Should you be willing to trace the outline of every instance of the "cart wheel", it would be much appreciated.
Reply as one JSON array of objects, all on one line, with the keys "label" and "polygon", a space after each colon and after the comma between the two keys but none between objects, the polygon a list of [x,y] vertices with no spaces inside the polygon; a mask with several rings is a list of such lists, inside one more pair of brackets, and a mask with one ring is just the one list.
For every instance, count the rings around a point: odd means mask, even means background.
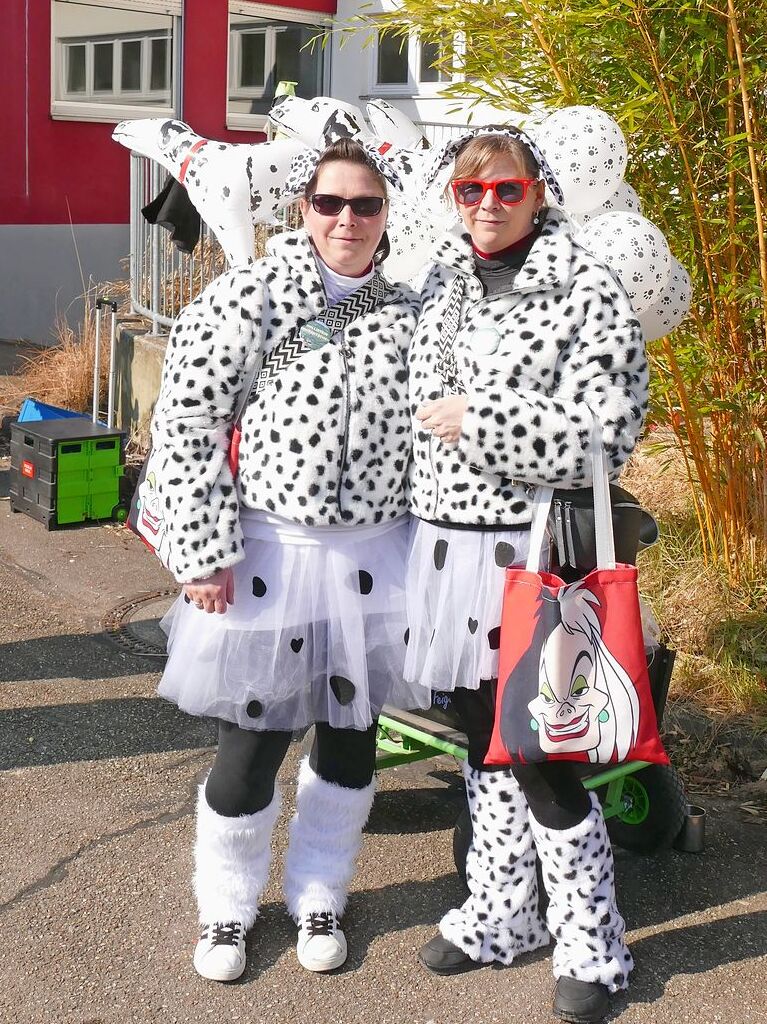
[{"label": "cart wheel", "polygon": [[624,808],[618,815],[607,819],[607,829],[612,842],[630,851],[647,854],[671,847],[684,824],[687,802],[681,781],[674,767],[663,765],[650,765],[637,772],[627,775],[623,780],[622,800]]},{"label": "cart wheel", "polygon": [[128,518],[129,509],[125,504],[119,503],[112,509],[112,519],[117,522],[122,523],[126,522]]}]

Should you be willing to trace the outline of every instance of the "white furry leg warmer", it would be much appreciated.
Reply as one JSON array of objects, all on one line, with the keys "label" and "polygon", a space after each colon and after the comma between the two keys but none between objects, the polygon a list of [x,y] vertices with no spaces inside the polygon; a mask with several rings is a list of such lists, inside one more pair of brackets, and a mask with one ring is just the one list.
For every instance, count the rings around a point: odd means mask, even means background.
[{"label": "white furry leg warmer", "polygon": [[568,829],[556,830],[541,826],[530,811],[530,821],[538,854],[542,863],[544,880],[550,899],[546,920],[556,942],[553,958],[554,977],[569,976],[582,981],[602,983],[612,993],[627,987],[629,973],[633,967],[633,959],[624,941],[625,925],[616,905],[612,851],[601,807],[596,796],[591,793],[591,811],[582,822]]},{"label": "white furry leg warmer", "polygon": [[259,899],[267,883],[271,858],[271,839],[273,828],[280,811],[280,793],[276,788],[271,803],[258,812],[231,817],[218,814],[207,804],[204,784],[199,787],[196,826],[194,885],[201,923],[241,921],[246,932],[257,918]]},{"label": "white furry leg warmer", "polygon": [[526,800],[510,770],[479,772],[464,763],[464,773],[473,829],[473,836],[466,863],[467,882],[471,894],[462,907],[449,911],[442,919],[439,926],[442,935],[476,961],[510,963],[520,954],[539,948],[549,943],[549,936],[538,910],[538,890],[533,847]]},{"label": "white furry leg warmer", "polygon": [[308,758],[304,758],[299,767],[295,815],[291,823],[289,844],[285,862],[284,889],[288,911],[298,923],[307,913],[333,910],[338,917],[342,916],[347,902],[347,889],[354,872],[356,859],[362,844],[362,831],[371,810],[375,787],[374,781],[362,789],[346,788],[324,780],[311,769]]}]

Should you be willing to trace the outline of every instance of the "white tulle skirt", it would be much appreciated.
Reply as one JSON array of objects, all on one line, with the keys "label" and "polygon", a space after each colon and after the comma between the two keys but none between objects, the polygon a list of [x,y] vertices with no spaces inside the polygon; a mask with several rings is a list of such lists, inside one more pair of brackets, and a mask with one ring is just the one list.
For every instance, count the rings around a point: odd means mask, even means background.
[{"label": "white tulle skirt", "polygon": [[419,685],[403,683],[406,623],[404,583],[409,527],[407,518],[373,527],[308,528],[262,513],[244,513],[241,520],[245,537],[245,559],[235,566],[235,602],[224,615],[207,614],[182,597],[177,600],[160,624],[168,636],[169,659],[158,692],[190,714],[224,718],[244,728],[293,730],[322,720],[337,728],[366,729],[386,702],[403,707],[428,706],[429,697]]},{"label": "white tulle skirt", "polygon": [[529,530],[493,531],[449,529],[413,519],[406,581],[408,620],[408,644],[404,670],[405,679],[428,690],[453,691],[457,686],[476,690],[482,680],[497,678],[502,604],[506,566],[525,565],[529,548]]}]

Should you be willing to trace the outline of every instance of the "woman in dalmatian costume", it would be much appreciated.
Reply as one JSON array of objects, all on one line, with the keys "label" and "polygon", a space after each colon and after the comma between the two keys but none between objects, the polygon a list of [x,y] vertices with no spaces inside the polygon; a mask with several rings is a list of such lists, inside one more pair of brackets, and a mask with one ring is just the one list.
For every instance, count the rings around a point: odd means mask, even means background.
[{"label": "woman in dalmatian costume", "polygon": [[[590,484],[590,407],[600,421],[612,470],[617,472],[635,446],[647,405],[648,370],[640,328],[625,293],[608,270],[574,242],[565,216],[544,206],[546,184],[561,203],[561,190],[542,154],[524,133],[514,128],[480,129],[452,141],[435,158],[432,180],[456,158],[450,185],[463,225],[437,242],[422,291],[422,311],[409,354],[410,397],[415,441],[409,484],[414,525],[407,580],[409,624],[406,678],[433,690],[449,691],[470,741],[465,777],[474,838],[466,863],[470,898],[441,919],[438,935],[421,950],[420,959],[434,973],[454,973],[494,961],[506,964],[554,939],[555,1013],[565,1021],[600,1021],[608,1006],[608,994],[626,987],[633,961],[624,941],[624,923],[616,907],[611,850],[600,805],[580,784],[574,765],[565,761],[501,768],[484,766],[493,722],[504,571],[508,565],[525,565],[531,516],[531,490],[537,485],[577,488]],[[535,861],[538,856],[550,902],[545,923],[539,913]]]},{"label": "woman in dalmatian costume", "polygon": [[[222,275],[182,312],[172,331],[152,431],[157,484],[173,571],[185,591],[162,623],[169,635],[169,660],[158,691],[187,712],[219,719],[219,746],[211,772],[198,795],[194,882],[202,928],[193,963],[205,978],[227,982],[241,976],[245,966],[245,934],[255,921],[269,871],[271,834],[281,806],[275,778],[295,729],[317,723],[314,747],[301,767],[283,881],[288,909],[298,924],[298,958],[309,971],[329,971],[346,961],[346,940],[339,924],[373,796],[377,715],[385,702],[418,703],[417,687],[402,684],[406,629],[404,583],[408,528],[405,481],[411,446],[405,358],[417,317],[417,295],[403,286],[392,286],[379,274],[378,261],[386,249],[387,175],[397,185],[389,165],[357,143],[343,140],[318,153],[300,154],[285,185],[288,196],[300,197],[305,229],[276,236],[266,259]],[[241,390],[257,359],[272,375],[263,388],[258,382],[243,415],[238,474],[234,479],[227,457],[231,423]],[[354,314],[341,331],[316,319],[354,292]],[[372,307],[358,315],[360,297],[367,286],[374,296]]]}]

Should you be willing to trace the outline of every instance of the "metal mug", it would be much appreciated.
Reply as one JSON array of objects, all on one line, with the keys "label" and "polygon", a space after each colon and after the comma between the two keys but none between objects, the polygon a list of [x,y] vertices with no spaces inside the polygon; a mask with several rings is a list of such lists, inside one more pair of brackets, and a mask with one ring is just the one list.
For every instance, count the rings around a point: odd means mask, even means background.
[{"label": "metal mug", "polygon": [[706,812],[704,808],[696,805],[688,804],[686,808],[686,813],[684,823],[677,838],[674,843],[674,848],[682,852],[695,853],[702,853],[705,847],[705,830]]}]

